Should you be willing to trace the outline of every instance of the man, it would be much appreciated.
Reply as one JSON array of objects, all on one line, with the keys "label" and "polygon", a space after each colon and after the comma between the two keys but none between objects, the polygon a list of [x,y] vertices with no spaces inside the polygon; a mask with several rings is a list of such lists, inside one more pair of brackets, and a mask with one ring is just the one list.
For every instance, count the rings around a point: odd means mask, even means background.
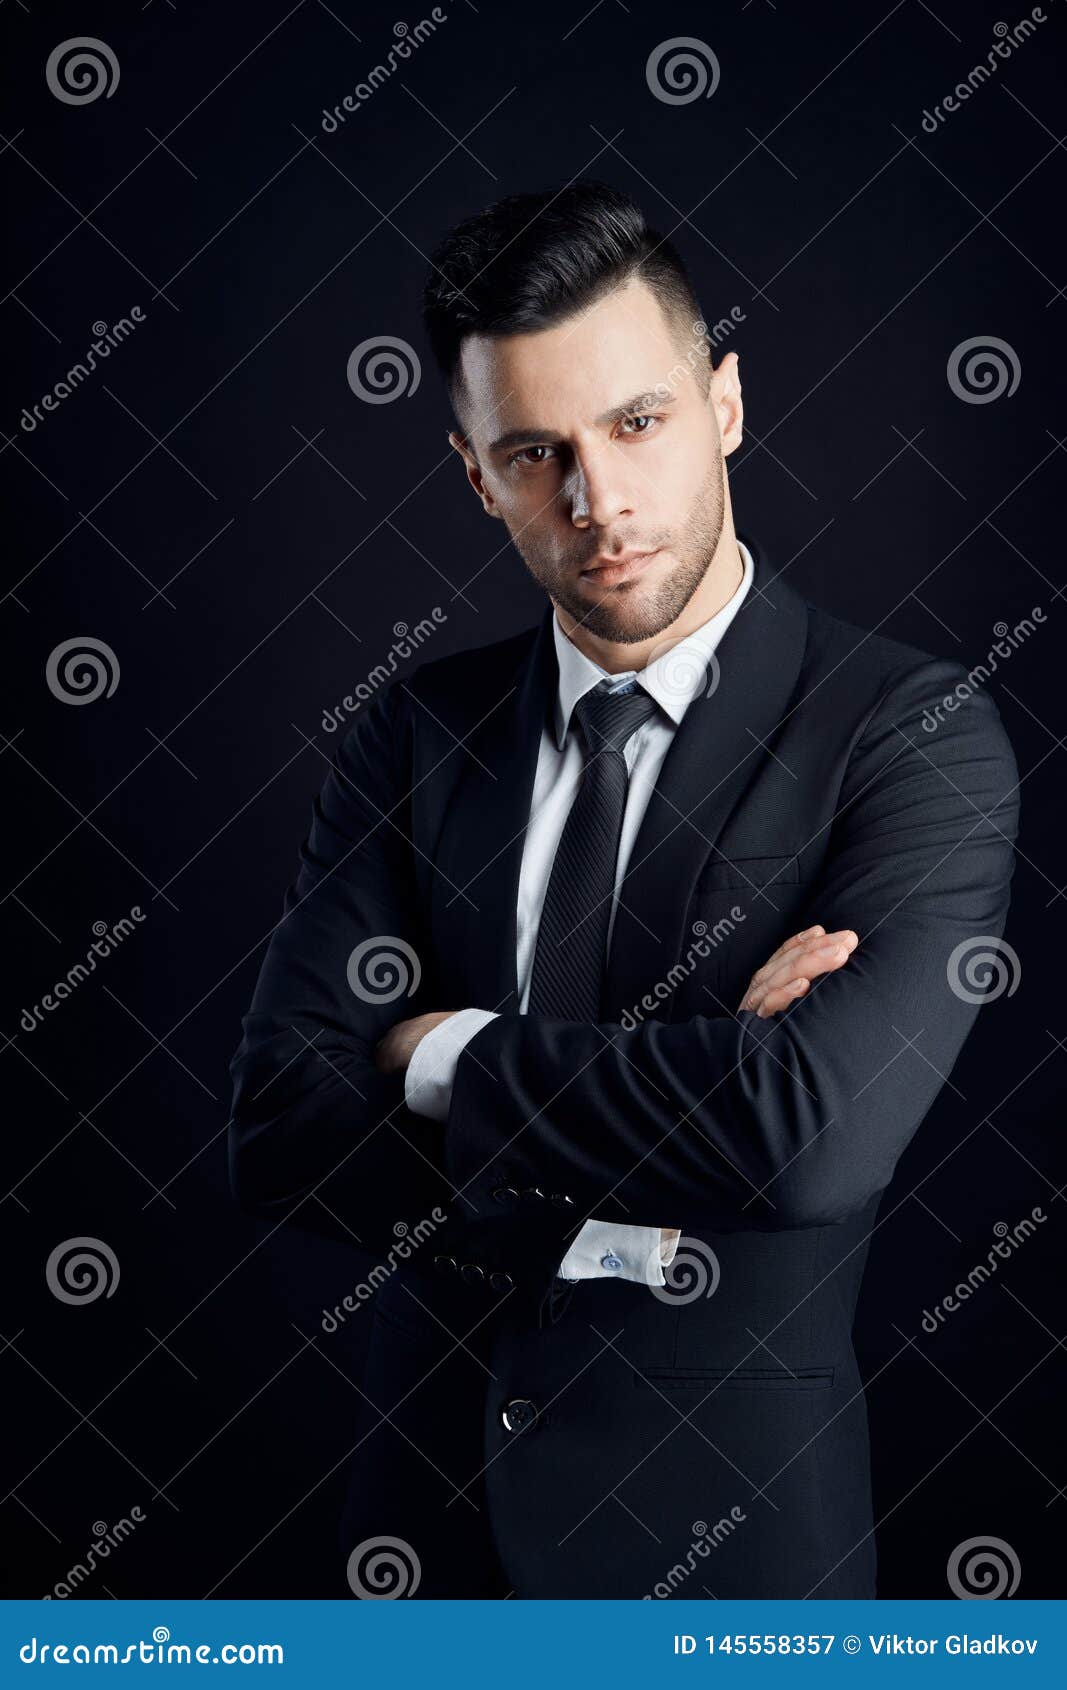
[{"label": "man", "polygon": [[[582,182],[553,195],[506,198],[450,233],[433,257],[425,321],[456,415],[451,441],[488,516],[499,519],[549,601],[536,629],[422,665],[363,707],[334,755],[235,1056],[231,1166],[236,1196],[255,1213],[318,1228],[387,1258],[380,1271],[343,1534],[350,1587],[362,1596],[867,1597],[875,1591],[866,1416],[850,1330],[869,1238],[895,1164],[947,1078],[977,1011],[959,976],[969,946],[997,944],[1008,908],[1018,797],[1014,757],[989,694],[954,695],[962,666],[843,623],[803,600],[754,541],[736,536],[725,464],[742,439],[741,385],[735,352],[715,366],[685,267],[624,194]],[[907,527],[901,524],[901,584],[911,576]]]}]

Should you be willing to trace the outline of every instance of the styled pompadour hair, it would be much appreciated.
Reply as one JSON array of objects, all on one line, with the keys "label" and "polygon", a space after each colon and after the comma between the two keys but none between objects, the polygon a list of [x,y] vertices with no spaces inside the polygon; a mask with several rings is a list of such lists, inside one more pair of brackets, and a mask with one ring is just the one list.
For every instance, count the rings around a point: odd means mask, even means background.
[{"label": "styled pompadour hair", "polygon": [[[626,194],[606,183],[583,179],[554,192],[512,194],[479,211],[450,230],[434,250],[423,298],[423,319],[431,347],[445,381],[455,415],[462,427],[466,400],[460,354],[467,335],[513,334],[547,328],[586,308],[632,279],[642,280],[657,297],[665,316],[679,328],[679,339],[705,333],[701,313],[686,266],[671,242],[649,227],[639,206]],[[699,360],[704,384],[710,379],[710,357]]]}]

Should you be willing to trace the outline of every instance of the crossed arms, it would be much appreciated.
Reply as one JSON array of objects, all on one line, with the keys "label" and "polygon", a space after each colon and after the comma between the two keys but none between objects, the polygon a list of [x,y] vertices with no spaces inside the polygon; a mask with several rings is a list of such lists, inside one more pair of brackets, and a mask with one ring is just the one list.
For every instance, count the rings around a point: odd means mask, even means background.
[{"label": "crossed arms", "polygon": [[1006,921],[1018,812],[1016,764],[992,697],[976,692],[928,734],[922,719],[963,677],[961,665],[930,659],[908,669],[886,688],[850,756],[822,870],[809,887],[809,919],[860,936],[847,967],[826,972],[773,1019],[752,1010],[633,1028],[501,1014],[475,1035],[459,1057],[448,1122],[435,1127],[404,1108],[402,1068],[384,1071],[376,1050],[399,1020],[396,1001],[373,1001],[351,990],[347,961],[361,941],[394,934],[420,950],[410,818],[414,769],[412,723],[419,705],[399,686],[377,695],[338,747],[267,953],[231,1070],[236,1084],[230,1150],[234,1191],[245,1206],[267,1216],[299,1211],[301,1223],[381,1249],[394,1221],[455,1200],[469,1216],[492,1216],[491,1189],[501,1178],[568,1191],[581,1218],[620,1198],[629,1223],[749,1231],[809,1227],[843,1221],[888,1185],[897,1160],[947,1078],[978,1010],[965,968],[968,946],[994,947]]}]

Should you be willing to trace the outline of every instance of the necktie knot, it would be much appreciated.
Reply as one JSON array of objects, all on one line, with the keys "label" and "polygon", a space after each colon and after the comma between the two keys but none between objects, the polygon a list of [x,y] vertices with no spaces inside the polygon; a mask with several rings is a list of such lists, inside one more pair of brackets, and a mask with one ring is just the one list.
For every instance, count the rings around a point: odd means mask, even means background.
[{"label": "necktie knot", "polygon": [[606,679],[584,694],[577,702],[574,709],[590,758],[608,750],[620,753],[629,737],[656,713],[659,707],[655,699],[640,686],[634,685],[627,691],[612,691],[613,682]]}]

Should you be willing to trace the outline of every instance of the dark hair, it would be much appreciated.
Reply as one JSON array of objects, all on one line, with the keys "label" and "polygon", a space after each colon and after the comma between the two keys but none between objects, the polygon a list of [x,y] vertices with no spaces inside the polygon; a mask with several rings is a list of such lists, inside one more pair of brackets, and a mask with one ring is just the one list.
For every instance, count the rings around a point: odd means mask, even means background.
[{"label": "dark hair", "polygon": [[[509,334],[546,328],[590,305],[633,278],[643,280],[655,294],[668,320],[686,319],[691,333],[704,334],[701,311],[683,261],[671,243],[649,227],[639,206],[626,194],[603,182],[584,180],[554,192],[510,194],[453,227],[435,249],[423,299],[423,317],[432,351],[446,381],[457,420],[465,399],[460,362],[461,343],[469,334]],[[710,373],[711,357],[699,359]]]}]

